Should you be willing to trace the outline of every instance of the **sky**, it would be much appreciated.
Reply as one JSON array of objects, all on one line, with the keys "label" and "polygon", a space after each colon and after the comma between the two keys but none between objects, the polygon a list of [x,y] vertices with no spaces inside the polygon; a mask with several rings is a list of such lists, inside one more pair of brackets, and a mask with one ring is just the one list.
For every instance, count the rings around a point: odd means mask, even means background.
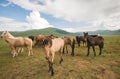
[{"label": "sky", "polygon": [[51,27],[62,29],[69,32],[82,32],[100,30],[116,30],[120,29],[120,0],[0,0],[0,31],[6,31],[4,30],[11,31],[24,31],[34,29],[42,29],[46,28]]}]

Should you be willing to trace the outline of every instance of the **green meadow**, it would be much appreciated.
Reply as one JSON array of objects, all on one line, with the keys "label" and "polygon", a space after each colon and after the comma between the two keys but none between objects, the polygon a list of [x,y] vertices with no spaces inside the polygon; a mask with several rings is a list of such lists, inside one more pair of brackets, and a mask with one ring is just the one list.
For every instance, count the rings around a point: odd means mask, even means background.
[{"label": "green meadow", "polygon": [[54,62],[54,68],[55,74],[54,76],[50,76],[50,73],[48,73],[48,64],[45,58],[44,49],[43,47],[35,48],[33,48],[34,54],[33,56],[28,56],[28,52],[26,48],[25,47],[24,52],[17,54],[19,55],[13,58],[11,53],[10,52],[10,48],[8,43],[6,42],[1,38],[0,39],[0,79],[120,79],[120,36],[104,36],[105,43],[104,46],[103,52],[101,56],[98,56],[99,50],[99,49],[96,45],[96,51],[97,55],[95,58],[93,54],[92,48],[91,48],[89,57],[86,56],[87,52],[87,47],[82,45],[78,48],[77,43],[75,46],[75,56],[73,57],[70,55],[71,51],[70,46],[68,46],[69,51],[68,55],[67,53],[63,54],[63,58],[64,60],[62,63],[62,65],[59,64],[59,54],[60,53],[56,52]]}]

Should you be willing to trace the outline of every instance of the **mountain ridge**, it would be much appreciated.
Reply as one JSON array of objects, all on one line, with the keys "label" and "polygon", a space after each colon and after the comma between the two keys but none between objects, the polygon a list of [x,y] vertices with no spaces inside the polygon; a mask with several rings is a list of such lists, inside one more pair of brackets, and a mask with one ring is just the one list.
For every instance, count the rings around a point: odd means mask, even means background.
[{"label": "mountain ridge", "polygon": [[[83,32],[78,32],[74,33],[68,32],[64,30],[56,28],[51,27],[47,28],[41,29],[36,29],[24,31],[18,31],[20,32],[16,31],[12,32],[14,31],[9,32],[16,36],[24,36],[37,35],[43,34],[44,35],[52,35],[50,34],[57,36],[70,36],[83,35]],[[94,34],[107,35],[120,35],[120,29],[118,30],[113,30],[115,31],[107,30],[102,30],[90,31],[86,31],[90,34]],[[1,33],[1,32],[0,31],[0,33]]]}]

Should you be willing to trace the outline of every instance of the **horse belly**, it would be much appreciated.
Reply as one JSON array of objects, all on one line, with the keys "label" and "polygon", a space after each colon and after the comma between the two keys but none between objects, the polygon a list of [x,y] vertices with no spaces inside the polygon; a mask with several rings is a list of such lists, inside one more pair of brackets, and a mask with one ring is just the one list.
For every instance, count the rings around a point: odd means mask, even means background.
[{"label": "horse belly", "polygon": [[22,41],[17,41],[13,44],[17,47],[19,47],[24,46],[24,42]]}]

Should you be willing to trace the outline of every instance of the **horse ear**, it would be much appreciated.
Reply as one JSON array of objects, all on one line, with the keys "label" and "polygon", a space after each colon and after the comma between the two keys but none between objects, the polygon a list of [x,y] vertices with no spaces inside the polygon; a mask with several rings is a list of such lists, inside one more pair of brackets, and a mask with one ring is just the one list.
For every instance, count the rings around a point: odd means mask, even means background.
[{"label": "horse ear", "polygon": [[9,33],[8,32],[7,29],[5,32]]}]

